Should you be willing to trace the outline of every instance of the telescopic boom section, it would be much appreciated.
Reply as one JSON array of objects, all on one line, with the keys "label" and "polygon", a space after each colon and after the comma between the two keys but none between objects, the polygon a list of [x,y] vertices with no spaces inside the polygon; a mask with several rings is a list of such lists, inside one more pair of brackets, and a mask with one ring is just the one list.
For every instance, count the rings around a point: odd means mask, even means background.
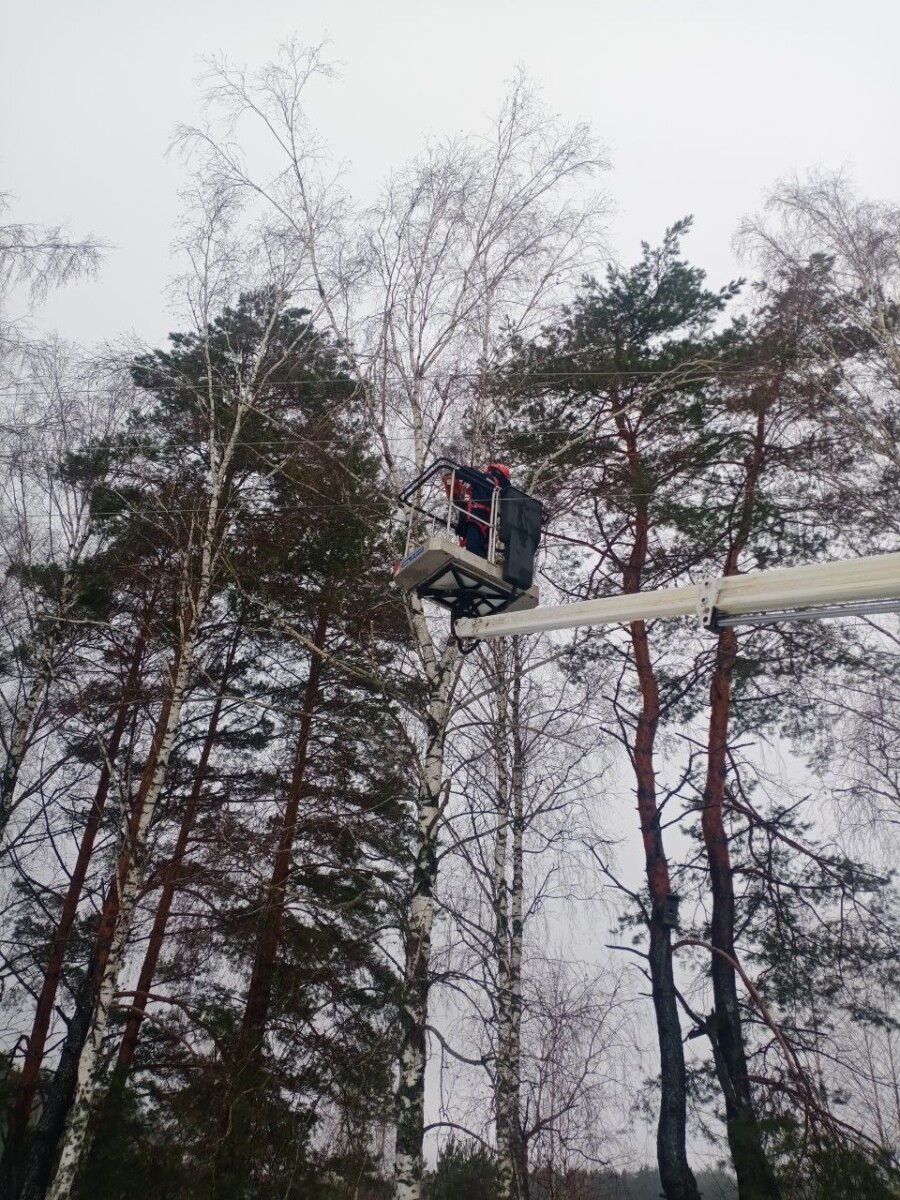
[{"label": "telescopic boom section", "polygon": [[461,619],[455,625],[459,638],[483,639],[598,625],[626,624],[637,620],[697,616],[704,628],[714,631],[727,625],[772,623],[787,620],[811,620],[900,609],[900,552],[834,562],[785,568],[706,580],[701,584],[536,608],[526,612],[503,613],[492,617]]}]

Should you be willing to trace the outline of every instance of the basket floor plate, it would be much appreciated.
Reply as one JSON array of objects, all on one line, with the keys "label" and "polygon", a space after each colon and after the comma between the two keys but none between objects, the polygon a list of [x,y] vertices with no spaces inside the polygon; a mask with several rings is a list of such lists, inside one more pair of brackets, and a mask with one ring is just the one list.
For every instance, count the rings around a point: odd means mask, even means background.
[{"label": "basket floor plate", "polygon": [[[434,586],[451,566],[474,586],[485,585],[485,592],[494,595],[499,591],[509,596],[515,589],[503,580],[501,567],[491,563],[440,535],[433,535],[424,543],[409,553],[395,568],[394,578],[400,587],[407,591],[416,590],[427,585],[433,590],[445,590]],[[538,586],[534,585],[508,605],[505,611],[520,611],[536,607],[539,602]],[[453,584],[447,590],[448,600],[453,596]]]}]

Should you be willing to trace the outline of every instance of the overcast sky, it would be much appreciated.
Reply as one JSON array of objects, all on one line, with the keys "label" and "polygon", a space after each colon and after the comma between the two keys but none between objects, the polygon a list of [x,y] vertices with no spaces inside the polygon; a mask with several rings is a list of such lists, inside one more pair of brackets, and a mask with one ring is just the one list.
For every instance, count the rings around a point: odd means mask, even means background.
[{"label": "overcast sky", "polygon": [[589,120],[608,147],[612,165],[605,182],[612,200],[611,245],[626,260],[635,256],[640,238],[657,239],[666,224],[690,211],[697,219],[687,250],[717,285],[736,270],[730,243],[736,224],[780,174],[813,166],[845,166],[869,195],[900,199],[900,153],[898,149],[900,5],[891,0],[620,0],[457,0],[441,4],[417,0],[159,0],[153,4],[123,0],[16,0],[5,8],[0,69],[0,190],[13,193],[15,220],[67,224],[73,234],[90,231],[112,244],[101,279],[53,297],[40,322],[87,341],[130,331],[157,343],[173,325],[163,289],[174,267],[169,256],[183,167],[165,154],[175,123],[195,120],[202,58],[221,51],[236,61],[258,66],[292,33],[308,44],[329,38],[343,78],[320,93],[316,119],[337,157],[350,163],[352,185],[363,197],[420,146],[423,136],[475,129],[493,112],[516,65],[521,64],[541,87],[547,104],[567,118]]},{"label": "overcast sky", "polygon": [[40,324],[86,343],[130,332],[155,345],[176,325],[165,296],[183,167],[165,153],[176,123],[196,121],[202,58],[219,52],[252,66],[263,64],[291,34],[312,45],[328,37],[343,78],[318,93],[316,118],[336,157],[350,164],[350,182],[361,199],[370,198],[382,177],[421,147],[423,137],[477,129],[494,111],[516,66],[524,66],[552,108],[569,120],[588,119],[608,149],[611,165],[604,184],[614,205],[609,244],[626,262],[636,255],[640,239],[657,240],[667,224],[690,211],[697,223],[685,249],[718,286],[739,270],[730,246],[739,218],[759,207],[765,191],[780,175],[816,166],[845,167],[867,194],[900,201],[900,70],[900,4],[895,0],[483,0],[90,0],[8,0],[4,12],[0,63],[0,191],[13,193],[12,220],[65,225],[77,236],[90,231],[112,245],[99,281],[55,293],[40,314]]}]

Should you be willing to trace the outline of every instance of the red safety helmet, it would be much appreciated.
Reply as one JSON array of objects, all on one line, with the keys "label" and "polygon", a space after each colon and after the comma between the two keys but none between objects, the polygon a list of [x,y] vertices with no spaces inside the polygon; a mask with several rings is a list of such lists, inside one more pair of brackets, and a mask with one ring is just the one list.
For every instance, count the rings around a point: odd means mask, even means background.
[{"label": "red safety helmet", "polygon": [[508,484],[510,481],[510,472],[509,467],[501,463],[491,463],[488,467],[488,474],[499,474],[503,476]]}]

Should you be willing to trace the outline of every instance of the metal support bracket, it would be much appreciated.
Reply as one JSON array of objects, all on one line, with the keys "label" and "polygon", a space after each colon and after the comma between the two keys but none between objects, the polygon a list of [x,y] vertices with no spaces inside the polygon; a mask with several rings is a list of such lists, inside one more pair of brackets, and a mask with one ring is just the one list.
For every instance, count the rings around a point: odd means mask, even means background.
[{"label": "metal support bracket", "polygon": [[718,634],[721,630],[717,618],[716,604],[722,581],[720,577],[712,577],[704,580],[700,583],[697,601],[697,615],[703,630],[712,634]]}]

